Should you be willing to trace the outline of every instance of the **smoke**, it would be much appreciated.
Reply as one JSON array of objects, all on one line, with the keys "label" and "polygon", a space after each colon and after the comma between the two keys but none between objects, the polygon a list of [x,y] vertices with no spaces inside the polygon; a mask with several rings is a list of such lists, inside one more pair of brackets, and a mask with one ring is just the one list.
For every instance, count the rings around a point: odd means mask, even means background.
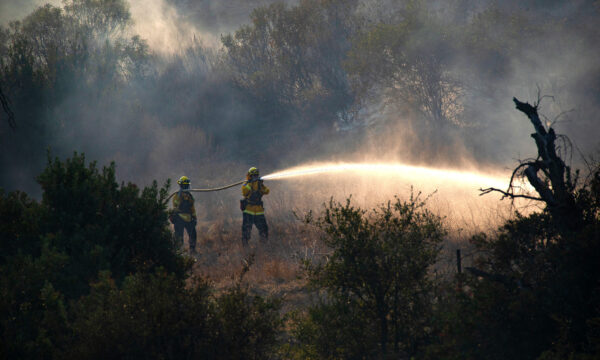
[{"label": "smoke", "polygon": [[[220,47],[220,41],[217,29],[208,27],[201,23],[195,23],[181,14],[173,3],[166,0],[145,1],[141,0],[130,0],[128,3],[134,25],[131,30],[131,34],[136,34],[145,39],[154,52],[165,55],[179,53],[183,51],[197,41],[208,47]],[[0,25],[7,25],[11,21],[22,19],[39,7],[48,4],[58,7],[62,5],[63,0],[2,0],[0,4]]]},{"label": "smoke", "polygon": [[181,53],[194,44],[194,42],[199,42],[205,46],[215,48],[220,47],[220,38],[214,33],[209,31],[201,30],[202,24],[196,24],[181,16],[175,6],[165,0],[146,1],[140,0],[132,0],[130,3],[130,9],[133,20],[134,20],[133,33],[137,34],[146,40],[153,51],[162,54],[174,54]]},{"label": "smoke", "polygon": [[[599,68],[597,60],[600,55],[600,47],[596,45],[600,20],[598,4],[588,1],[564,2],[475,1],[459,0],[450,2],[428,1],[423,27],[411,35],[416,43],[430,41],[431,34],[442,28],[448,29],[434,36],[434,42],[444,38],[441,47],[436,43],[415,50],[425,62],[432,58],[446,67],[444,73],[458,83],[461,91],[454,104],[461,108],[457,119],[461,126],[453,127],[444,122],[428,123],[424,117],[407,108],[406,103],[392,91],[373,96],[359,112],[357,124],[374,124],[362,141],[364,148],[360,151],[375,154],[397,154],[396,159],[430,163],[458,165],[496,164],[501,167],[514,166],[515,160],[536,156],[537,150],[529,135],[533,130],[527,118],[513,106],[512,97],[533,103],[541,100],[540,112],[558,133],[566,134],[584,155],[590,155],[599,149],[598,132],[600,103]],[[388,24],[402,22],[404,8],[385,1],[366,1],[366,16],[373,19],[382,18]],[[581,158],[575,149],[572,159],[581,166]],[[446,46],[450,51],[439,51]]]},{"label": "smoke", "polygon": [[[237,30],[241,24],[248,23],[250,14],[255,8],[276,2],[276,0],[246,0],[224,1],[204,0],[198,1],[176,0],[158,0],[152,1],[130,0],[130,9],[134,23],[133,32],[144,38],[155,52],[165,55],[171,55],[183,52],[197,41],[206,47],[217,49],[221,47],[221,35]],[[295,4],[297,0],[286,0],[286,4]]]},{"label": "smoke", "polygon": [[228,33],[237,30],[241,24],[249,23],[249,17],[253,10],[259,7],[267,6],[276,2],[282,2],[288,5],[294,5],[298,3],[298,0],[234,0],[225,1],[205,0],[195,1],[191,0],[166,0],[177,9],[178,18],[195,24],[205,30],[217,35]]},{"label": "smoke", "polygon": [[[424,28],[412,34],[415,44],[433,40],[444,46],[431,46],[426,54],[436,55],[444,65],[446,74],[461,84],[463,91],[458,99],[460,125],[435,123],[401,99],[383,91],[359,104],[352,114],[341,114],[337,122],[322,116],[325,105],[318,103],[301,114],[283,111],[272,97],[265,99],[258,90],[241,86],[227,64],[220,37],[250,22],[249,15],[255,7],[271,4],[271,0],[242,1],[132,0],[128,2],[133,22],[126,35],[139,35],[149,46],[149,55],[140,62],[140,76],[128,74],[123,81],[114,83],[114,75],[92,61],[84,66],[90,74],[83,81],[66,78],[51,95],[60,101],[43,114],[48,136],[31,144],[28,151],[16,150],[3,157],[0,185],[7,189],[21,189],[40,195],[32,178],[42,170],[46,147],[50,147],[53,155],[67,157],[75,150],[85,152],[88,158],[103,164],[115,160],[120,180],[146,184],[154,180],[175,179],[184,174],[192,178],[195,187],[211,187],[241,179],[250,166],[257,166],[264,172],[316,161],[339,161],[398,162],[411,165],[467,169],[483,173],[501,172],[508,183],[506,172],[516,164],[516,159],[536,156],[536,147],[530,137],[531,126],[525,116],[514,108],[512,96],[531,103],[544,94],[540,109],[550,123],[559,115],[556,131],[567,134],[585,155],[598,148],[598,115],[600,108],[600,50],[596,43],[599,18],[588,2],[509,2],[463,0],[426,2],[438,28]],[[419,177],[392,180],[366,173],[274,182],[272,198],[293,208],[300,202],[311,208],[333,196],[340,200],[351,194],[368,206],[385,201],[398,192],[408,194],[411,185],[426,192],[439,191],[435,198],[439,208],[455,207],[466,197],[472,209],[455,210],[457,214],[477,213],[476,186],[447,188]],[[368,31],[372,23],[393,24],[403,20],[404,2],[385,0],[364,1],[357,9],[357,19],[366,22],[357,32]],[[237,192],[225,193],[204,195],[198,206],[207,217],[233,213]],[[47,1],[4,1],[0,2],[0,23],[22,18]],[[26,144],[33,129],[17,114],[19,144]],[[456,40],[453,36],[476,30],[470,38],[482,37],[477,46]],[[509,31],[514,11],[523,16],[514,22],[527,24],[522,33]],[[1,150],[25,148],[7,137]],[[433,35],[446,25],[450,29],[442,41]],[[549,24],[561,24],[560,19],[565,19],[560,28],[548,28]],[[496,211],[491,201],[485,203],[490,212]],[[312,96],[317,99],[322,95],[317,88]],[[473,27],[477,21],[490,26]],[[90,82],[99,89],[85,89]],[[295,6],[299,1],[287,1],[288,6]],[[50,2],[60,7],[60,0]],[[340,74],[345,69],[331,69]]]}]

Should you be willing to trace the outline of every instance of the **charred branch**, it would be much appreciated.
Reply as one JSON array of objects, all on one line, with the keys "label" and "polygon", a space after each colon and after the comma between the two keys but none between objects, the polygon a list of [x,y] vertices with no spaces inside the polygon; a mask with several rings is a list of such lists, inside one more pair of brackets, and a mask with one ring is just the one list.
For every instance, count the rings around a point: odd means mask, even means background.
[{"label": "charred branch", "polygon": [[[572,229],[580,223],[581,213],[576,206],[573,191],[575,187],[573,180],[571,169],[557,153],[556,144],[557,135],[552,127],[546,128],[539,117],[537,104],[533,105],[513,98],[516,108],[525,114],[532,124],[535,131],[531,136],[535,141],[539,155],[535,160],[523,162],[513,170],[507,190],[503,190],[495,188],[480,189],[482,195],[492,192],[500,192],[504,198],[508,197],[509,199],[521,198],[545,202],[547,209],[556,220],[561,228]],[[525,178],[538,193],[539,197],[515,193],[514,181],[517,177]],[[560,136],[561,140],[565,143],[564,136]]]},{"label": "charred branch", "polygon": [[[570,168],[568,168],[562,158],[557,155],[555,141],[557,137],[553,128],[545,129],[539,117],[536,106],[521,102],[514,97],[516,108],[526,114],[533,126],[536,132],[531,135],[535,140],[538,150],[540,161],[536,162],[537,166],[529,166],[524,172],[529,182],[535,189],[547,205],[549,210],[557,217],[562,217],[565,215],[572,216],[572,214],[564,214],[565,211],[574,211],[574,198],[572,192],[574,186],[571,182]],[[538,175],[539,170],[543,170],[547,181],[543,181]]]},{"label": "charred branch", "polygon": [[541,196],[541,200],[545,202],[549,205],[554,206],[556,205],[556,201],[552,192],[547,186],[537,175],[538,169],[532,166],[529,166],[525,169],[524,173],[527,178],[529,182],[540,195]]},{"label": "charred branch", "polygon": [[14,129],[16,128],[16,124],[14,114],[9,105],[9,101],[7,97],[4,94],[1,87],[0,88],[0,102],[4,111],[6,114],[8,118],[8,123],[11,128]]},{"label": "charred branch", "polygon": [[508,198],[512,199],[517,198],[522,198],[532,200],[541,201],[545,200],[542,198],[523,194],[519,194],[515,193],[514,181],[518,178],[524,176],[524,168],[526,169],[530,167],[539,167],[538,161],[534,160],[523,162],[516,167],[513,171],[510,178],[509,183],[507,190],[503,190],[496,188],[492,187],[483,189],[484,188],[479,188],[480,196],[485,195],[492,192],[498,192],[502,194],[502,199]]},{"label": "charred branch", "polygon": [[485,195],[492,192],[497,192],[503,194],[502,199],[507,198],[522,198],[526,199],[539,201],[543,201],[543,199],[541,198],[528,195],[520,194],[515,194],[512,192],[505,191],[497,188],[491,187],[490,188],[486,188],[484,189],[480,188],[481,195]]},{"label": "charred branch", "polygon": [[533,106],[528,103],[524,103],[515,98],[512,98],[516,105],[516,108],[527,115],[532,123],[537,133],[544,135],[546,134],[546,130],[542,124],[537,111],[537,106]]}]

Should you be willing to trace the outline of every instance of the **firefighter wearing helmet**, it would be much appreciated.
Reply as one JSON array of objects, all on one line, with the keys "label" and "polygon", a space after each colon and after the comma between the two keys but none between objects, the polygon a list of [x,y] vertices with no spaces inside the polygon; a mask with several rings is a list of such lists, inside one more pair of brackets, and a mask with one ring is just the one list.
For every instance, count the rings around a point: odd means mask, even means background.
[{"label": "firefighter wearing helmet", "polygon": [[251,235],[252,226],[255,225],[257,228],[262,241],[266,241],[268,238],[268,227],[264,213],[264,209],[262,200],[262,196],[269,193],[269,188],[265,186],[259,176],[259,170],[255,167],[251,167],[248,171],[246,178],[246,182],[242,185],[242,192],[243,198],[241,201],[241,210],[243,211],[242,240],[243,246],[247,246]]},{"label": "firefighter wearing helmet", "polygon": [[195,227],[197,222],[196,213],[194,206],[194,199],[189,190],[191,181],[187,176],[182,176],[177,182],[180,187],[179,191],[173,197],[172,203],[173,205],[173,209],[170,216],[170,220],[173,224],[176,238],[183,244],[183,235],[184,229],[188,232],[190,252],[195,255],[196,251],[196,231]]}]

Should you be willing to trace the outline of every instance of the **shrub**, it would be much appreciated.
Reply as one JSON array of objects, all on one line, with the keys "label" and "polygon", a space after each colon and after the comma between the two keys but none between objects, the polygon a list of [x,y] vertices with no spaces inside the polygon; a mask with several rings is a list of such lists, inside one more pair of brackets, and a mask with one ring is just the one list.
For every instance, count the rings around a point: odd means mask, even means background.
[{"label": "shrub", "polygon": [[58,159],[49,159],[47,167],[37,179],[43,190],[42,206],[47,210],[41,226],[44,236],[48,237],[52,246],[68,255],[70,259],[64,270],[65,280],[61,285],[61,290],[71,297],[86,293],[89,287],[89,282],[95,280],[99,271],[109,270],[114,278],[119,281],[129,274],[139,271],[147,272],[161,267],[182,277],[187,269],[182,258],[177,253],[176,245],[168,227],[165,199],[168,194],[168,183],[160,190],[155,182],[141,191],[135,184],[117,184],[115,176],[115,164],[113,163],[99,171],[93,161],[86,167],[84,155],[74,153],[74,157],[63,162]]},{"label": "shrub", "polygon": [[117,185],[114,163],[99,172],[94,163],[86,165],[84,156],[77,154],[63,162],[57,159],[49,160],[47,168],[38,178],[44,192],[41,204],[18,192],[6,194],[0,190],[0,251],[0,358],[97,358],[159,358],[260,359],[268,357],[277,338],[281,323],[278,300],[251,295],[239,283],[219,296],[214,296],[208,283],[200,279],[188,281],[190,260],[180,254],[167,225],[166,199],[168,184],[160,190],[155,182],[141,191],[133,184]]},{"label": "shrub", "polygon": [[186,359],[193,358],[216,359],[265,359],[276,339],[280,323],[278,302],[249,295],[247,291],[238,285],[216,297],[212,294],[210,285],[199,278],[192,287],[187,287],[184,281],[159,269],[155,274],[139,274],[128,276],[119,288],[109,276],[105,275],[93,286],[91,294],[81,299],[75,307],[73,328],[74,334],[73,343],[64,357],[76,359],[138,358],[151,359]]},{"label": "shrub", "polygon": [[493,235],[480,234],[472,239],[477,251],[472,276],[468,273],[459,279],[466,286],[457,293],[448,292],[436,312],[441,343],[431,345],[429,349],[432,359],[486,358],[491,359],[580,359],[597,358],[600,353],[597,341],[600,330],[600,274],[598,267],[600,256],[600,226],[599,197],[600,171],[596,169],[585,184],[571,194],[575,200],[574,206],[581,209],[581,218],[573,222],[576,226],[569,228],[561,226],[554,213],[548,209],[525,216],[518,214],[506,223]]},{"label": "shrub", "polygon": [[428,277],[428,270],[436,261],[440,248],[440,243],[445,233],[440,219],[425,208],[425,202],[413,196],[406,202],[396,199],[395,204],[388,203],[369,213],[351,205],[350,199],[343,205],[332,200],[325,209],[324,215],[315,220],[310,213],[305,220],[323,230],[323,241],[332,251],[324,262],[306,262],[305,266],[310,284],[323,293],[319,301],[298,324],[296,334],[301,342],[300,352],[308,356],[328,358],[352,358],[404,353],[415,354],[423,341],[428,335],[431,283]]}]

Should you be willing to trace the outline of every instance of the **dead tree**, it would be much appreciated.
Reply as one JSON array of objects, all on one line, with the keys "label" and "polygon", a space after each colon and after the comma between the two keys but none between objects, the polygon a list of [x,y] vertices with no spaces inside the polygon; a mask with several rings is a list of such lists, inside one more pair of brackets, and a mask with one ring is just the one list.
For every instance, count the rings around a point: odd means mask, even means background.
[{"label": "dead tree", "polygon": [[[515,168],[511,176],[507,190],[503,190],[495,188],[480,189],[482,195],[492,192],[500,192],[506,199],[525,198],[543,202],[557,225],[560,231],[576,229],[581,224],[582,212],[578,207],[575,200],[574,192],[578,176],[573,177],[571,169],[559,155],[557,151],[556,141],[560,138],[563,142],[565,150],[569,143],[567,136],[557,136],[553,128],[549,126],[547,131],[538,114],[539,99],[533,106],[513,98],[516,108],[525,114],[529,119],[535,131],[531,136],[535,141],[538,151],[538,158],[523,161]],[[517,178],[526,178],[539,196],[516,193],[514,183]],[[566,155],[566,150],[562,155]]]},{"label": "dead tree", "polygon": [[16,122],[15,124],[14,114],[10,108],[8,99],[4,94],[0,86],[0,102],[4,111],[6,114],[8,118],[8,123],[11,128],[14,129],[16,128]]}]

